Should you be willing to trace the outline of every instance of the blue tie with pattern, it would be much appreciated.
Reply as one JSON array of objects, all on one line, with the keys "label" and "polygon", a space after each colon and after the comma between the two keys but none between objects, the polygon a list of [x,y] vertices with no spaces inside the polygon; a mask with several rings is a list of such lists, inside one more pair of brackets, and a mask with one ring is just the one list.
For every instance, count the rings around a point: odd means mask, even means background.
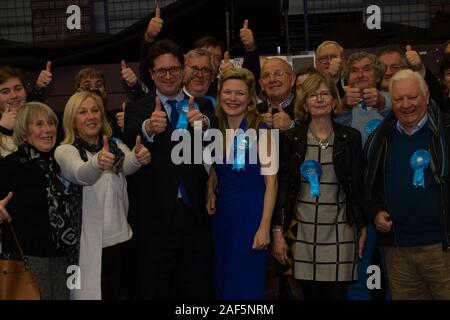
[{"label": "blue tie with pattern", "polygon": [[[178,112],[176,108],[177,102],[176,100],[167,100],[167,103],[171,106],[171,110],[170,121],[172,129],[175,130],[177,126],[178,120]],[[191,207],[191,203],[190,203],[184,183],[182,178],[180,176],[179,183],[179,188],[182,198],[183,204],[189,207]]]},{"label": "blue tie with pattern", "polygon": [[175,130],[177,126],[178,120],[178,112],[176,107],[177,103],[177,101],[175,100],[167,100],[167,102],[171,107],[171,109],[170,122],[173,130]]}]

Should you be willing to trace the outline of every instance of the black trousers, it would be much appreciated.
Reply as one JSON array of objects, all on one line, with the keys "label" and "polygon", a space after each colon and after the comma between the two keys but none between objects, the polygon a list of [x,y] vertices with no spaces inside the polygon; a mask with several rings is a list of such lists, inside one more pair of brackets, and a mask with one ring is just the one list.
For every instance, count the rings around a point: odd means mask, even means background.
[{"label": "black trousers", "polygon": [[212,238],[210,226],[199,225],[190,209],[181,204],[176,207],[175,216],[168,228],[163,228],[163,230],[151,231],[136,230],[136,237],[138,252],[138,267],[141,298],[155,300],[170,300],[179,299],[188,300],[211,299],[212,295],[211,281],[212,277]]},{"label": "black trousers", "polygon": [[116,300],[125,298],[124,280],[125,278],[125,255],[128,244],[127,242],[117,244],[111,247],[103,248],[102,253],[102,269],[101,278],[102,300]]},{"label": "black trousers", "polygon": [[314,281],[300,280],[301,289],[304,295],[304,300],[346,300],[346,296],[347,292],[348,282],[330,282]]}]

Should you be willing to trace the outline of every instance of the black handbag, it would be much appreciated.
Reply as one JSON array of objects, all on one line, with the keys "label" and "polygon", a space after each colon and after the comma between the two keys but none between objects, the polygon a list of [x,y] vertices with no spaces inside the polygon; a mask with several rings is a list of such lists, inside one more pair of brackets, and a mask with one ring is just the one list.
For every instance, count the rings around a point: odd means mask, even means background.
[{"label": "black handbag", "polygon": [[24,256],[23,251],[18,240],[12,224],[8,222],[12,234],[20,253],[20,259],[16,259],[16,260],[5,257],[0,258],[0,300],[40,300],[40,290],[37,282],[30,269],[27,258]]}]

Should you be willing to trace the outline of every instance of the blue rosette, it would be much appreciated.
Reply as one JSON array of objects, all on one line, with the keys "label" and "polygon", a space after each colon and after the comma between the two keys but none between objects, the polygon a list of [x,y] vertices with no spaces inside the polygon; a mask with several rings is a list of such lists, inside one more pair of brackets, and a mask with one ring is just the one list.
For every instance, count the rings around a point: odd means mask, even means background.
[{"label": "blue rosette", "polygon": [[312,197],[316,197],[320,195],[320,187],[319,180],[322,174],[322,169],[320,163],[314,160],[307,160],[301,165],[300,172],[303,178],[309,182],[310,188],[310,193]]},{"label": "blue rosette", "polygon": [[365,130],[368,137],[373,131],[374,131],[378,128],[382,121],[379,119],[376,118],[371,120],[366,124]]},{"label": "blue rosette", "polygon": [[[184,99],[177,104],[178,120],[177,124],[176,129],[187,129],[188,121],[187,114],[189,111],[189,101],[188,99]],[[195,109],[199,109],[198,105],[194,100],[194,107]]]},{"label": "blue rosette", "polygon": [[413,153],[410,159],[410,165],[413,170],[414,170],[413,185],[416,187],[420,187],[425,188],[424,175],[424,170],[429,166],[430,162],[430,155],[428,151],[423,149],[420,149]]},{"label": "blue rosette", "polygon": [[234,146],[233,144],[234,152],[234,159],[233,163],[232,170],[238,172],[245,171],[245,163],[246,153],[248,152],[250,143],[250,139],[248,135],[242,133],[242,134],[237,135],[234,139]]}]

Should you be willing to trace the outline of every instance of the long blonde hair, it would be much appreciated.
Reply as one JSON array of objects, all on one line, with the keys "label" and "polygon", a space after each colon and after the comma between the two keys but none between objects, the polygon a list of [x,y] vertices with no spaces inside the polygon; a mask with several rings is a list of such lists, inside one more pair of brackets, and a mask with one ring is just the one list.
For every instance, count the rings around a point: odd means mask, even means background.
[{"label": "long blonde hair", "polygon": [[71,96],[66,104],[64,111],[63,120],[63,126],[65,137],[61,144],[73,144],[75,140],[78,136],[74,124],[75,118],[77,113],[80,106],[86,99],[91,98],[95,101],[101,113],[102,119],[102,134],[111,137],[112,133],[111,127],[106,118],[103,102],[101,98],[96,94],[92,92],[85,91],[75,93]]}]

